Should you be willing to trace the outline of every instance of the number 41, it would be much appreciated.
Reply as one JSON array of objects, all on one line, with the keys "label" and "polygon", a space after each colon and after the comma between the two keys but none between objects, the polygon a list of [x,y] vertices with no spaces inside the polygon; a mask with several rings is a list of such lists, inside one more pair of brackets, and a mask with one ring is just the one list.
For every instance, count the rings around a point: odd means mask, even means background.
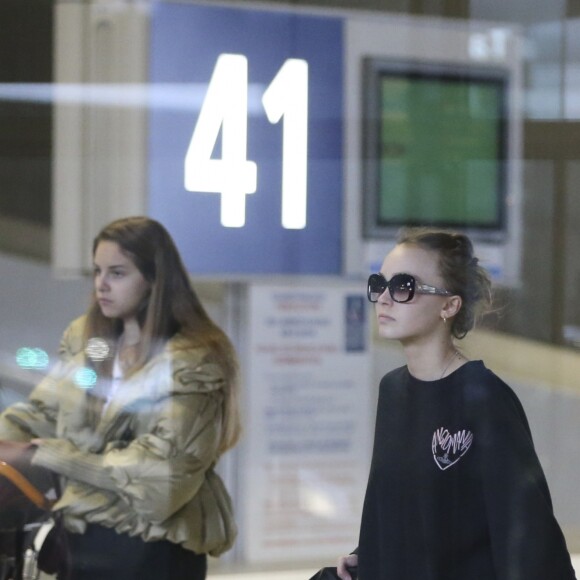
[{"label": "number 41", "polygon": [[[257,192],[257,163],[247,160],[247,136],[248,64],[246,56],[233,54],[221,54],[217,60],[199,116],[185,158],[185,190],[221,194],[221,224],[226,227],[242,227],[245,223],[245,195]],[[282,200],[281,223],[285,229],[303,229],[306,225],[307,185],[308,68],[308,62],[298,59],[287,59],[264,93],[262,101],[268,120],[272,123],[277,123],[284,117],[282,149]],[[212,154],[221,131],[222,146],[221,159],[213,159]]]}]

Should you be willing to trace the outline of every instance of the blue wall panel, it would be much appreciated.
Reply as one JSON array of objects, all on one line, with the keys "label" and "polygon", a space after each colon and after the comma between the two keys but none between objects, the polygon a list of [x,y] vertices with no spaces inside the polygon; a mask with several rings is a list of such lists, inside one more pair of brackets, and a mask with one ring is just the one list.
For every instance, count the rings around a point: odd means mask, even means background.
[{"label": "blue wall panel", "polygon": [[[342,266],[343,139],[343,24],[341,19],[282,12],[173,4],[157,4],[152,12],[150,59],[151,102],[149,124],[149,193],[148,214],[165,224],[174,237],[190,272],[202,274],[340,274]],[[248,62],[248,159],[257,163],[257,192],[246,196],[246,224],[240,228],[224,228],[220,222],[220,194],[189,192],[184,188],[184,159],[217,58],[225,53],[246,55]],[[299,230],[284,229],[281,224],[282,122],[273,125],[268,121],[261,100],[262,94],[288,58],[305,59],[309,64],[308,183],[307,227]],[[222,146],[218,143],[212,157],[220,157]]]}]

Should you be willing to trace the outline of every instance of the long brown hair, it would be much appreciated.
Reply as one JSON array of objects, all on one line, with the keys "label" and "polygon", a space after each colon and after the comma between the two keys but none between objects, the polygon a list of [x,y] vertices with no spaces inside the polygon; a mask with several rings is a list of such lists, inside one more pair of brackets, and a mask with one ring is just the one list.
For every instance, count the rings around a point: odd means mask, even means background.
[{"label": "long brown hair", "polygon": [[[145,217],[130,217],[117,220],[104,227],[93,241],[93,256],[100,242],[107,241],[116,243],[124,254],[131,259],[151,287],[148,299],[137,316],[142,333],[136,361],[126,374],[130,376],[136,372],[164,347],[167,341],[178,333],[185,340],[178,340],[180,348],[202,347],[206,350],[210,359],[220,365],[224,372],[225,383],[224,418],[220,451],[224,452],[235,445],[240,435],[238,364],[234,348],[225,333],[211,320],[191,285],[189,278],[178,251],[169,233],[158,221]],[[120,320],[105,317],[102,313],[93,290],[92,301],[87,313],[85,331],[85,345],[93,336],[107,340],[114,354],[123,325]],[[100,364],[99,373],[111,374],[111,356]]]}]

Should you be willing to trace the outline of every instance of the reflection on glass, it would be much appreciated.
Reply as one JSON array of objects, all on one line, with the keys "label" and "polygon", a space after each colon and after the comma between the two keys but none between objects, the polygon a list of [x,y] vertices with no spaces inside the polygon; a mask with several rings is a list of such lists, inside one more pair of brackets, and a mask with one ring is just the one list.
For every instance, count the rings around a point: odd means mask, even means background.
[{"label": "reflection on glass", "polygon": [[103,339],[98,337],[93,337],[88,340],[87,345],[85,349],[85,353],[91,360],[96,361],[103,361],[108,357],[110,350],[109,344]]},{"label": "reflection on glass", "polygon": [[82,367],[76,372],[74,376],[74,380],[75,384],[81,388],[88,389],[94,387],[97,381],[97,375],[95,371],[91,369],[86,367]]},{"label": "reflection on glass", "polygon": [[22,347],[17,350],[15,357],[17,365],[24,369],[45,370],[49,365],[49,357],[45,350],[40,348]]}]

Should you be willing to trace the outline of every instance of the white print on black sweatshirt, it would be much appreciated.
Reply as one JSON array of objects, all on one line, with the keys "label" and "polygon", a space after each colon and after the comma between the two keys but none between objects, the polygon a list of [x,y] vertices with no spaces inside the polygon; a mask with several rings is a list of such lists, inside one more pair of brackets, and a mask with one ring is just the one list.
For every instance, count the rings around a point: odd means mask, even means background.
[{"label": "white print on black sweatshirt", "polygon": [[441,470],[445,470],[457,463],[461,458],[469,449],[473,440],[473,434],[467,430],[461,430],[451,435],[447,428],[441,427],[434,432],[432,442],[432,450],[434,459],[437,465]]}]

